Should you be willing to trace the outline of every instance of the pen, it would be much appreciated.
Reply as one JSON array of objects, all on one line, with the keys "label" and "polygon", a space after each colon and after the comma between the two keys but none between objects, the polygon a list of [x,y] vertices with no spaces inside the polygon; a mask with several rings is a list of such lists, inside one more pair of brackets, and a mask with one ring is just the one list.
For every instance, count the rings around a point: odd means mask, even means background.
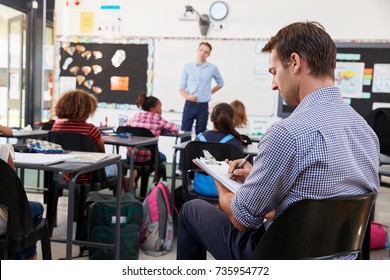
[{"label": "pen", "polygon": [[245,164],[250,158],[253,155],[249,154],[233,169],[234,170],[230,173],[229,177],[232,177],[234,175],[234,171],[237,169],[238,169],[242,168]]}]

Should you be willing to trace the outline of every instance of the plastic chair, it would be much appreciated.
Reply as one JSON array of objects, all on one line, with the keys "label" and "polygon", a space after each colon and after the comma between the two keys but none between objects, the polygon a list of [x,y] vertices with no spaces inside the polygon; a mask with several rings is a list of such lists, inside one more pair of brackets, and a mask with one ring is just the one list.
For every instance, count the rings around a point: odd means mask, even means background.
[{"label": "plastic chair", "polygon": [[182,197],[185,202],[192,199],[197,198],[203,199],[209,202],[214,204],[218,203],[218,198],[212,197],[202,196],[198,194],[193,191],[192,180],[193,180],[195,171],[200,171],[199,167],[198,167],[191,161],[198,157],[204,157],[203,150],[207,150],[219,161],[227,159],[235,159],[242,158],[243,154],[238,147],[231,144],[225,143],[206,142],[196,141],[190,141],[186,146],[183,153],[182,188]]},{"label": "plastic chair", "polygon": [[372,207],[377,194],[376,192],[359,195],[338,197],[321,200],[313,200],[309,199],[296,202],[286,209],[270,226],[261,238],[257,246],[253,255],[253,259],[281,260],[296,259],[330,259],[352,254],[361,253],[363,241],[368,224]]},{"label": "plastic chair", "polygon": [[[377,108],[365,118],[367,122],[374,131],[379,139],[380,147],[380,153],[386,156],[390,156],[390,108]],[[390,184],[382,180],[382,176],[387,176],[389,175],[379,173],[381,186],[390,187]]]},{"label": "plastic chair", "polygon": [[50,237],[50,233],[46,219],[41,218],[34,223],[25,191],[22,183],[15,172],[7,163],[0,159],[0,176],[1,180],[0,185],[0,205],[4,206],[8,211],[7,229],[5,234],[0,237],[0,256],[2,260],[12,258],[16,253],[33,245],[39,240],[41,241],[42,257],[44,260],[48,260],[52,259],[51,252]]},{"label": "plastic chair", "polygon": [[377,135],[378,138],[380,143],[380,153],[387,155],[390,155],[390,128],[389,130],[390,124],[390,108],[377,108],[370,114],[366,117],[366,121],[371,127]]},{"label": "plastic chair", "polygon": [[[106,177],[104,169],[100,169],[91,173],[91,184],[76,184],[75,197],[76,201],[75,206],[75,215],[74,220],[77,221],[76,234],[76,239],[80,239],[80,233],[84,230],[82,223],[84,215],[84,206],[87,193],[91,191],[95,191],[113,186],[116,182],[109,182]],[[64,150],[94,152],[99,152],[97,145],[89,136],[77,133],[54,131],[50,131],[48,134],[48,140],[61,145]],[[68,182],[64,179],[63,174],[54,174],[47,172],[47,180],[53,183],[48,186],[47,211],[47,216],[49,223],[50,232],[52,233],[55,222],[57,209],[58,199],[62,194],[64,188],[68,188]]]},{"label": "plastic chair", "polygon": [[[140,148],[136,149],[149,149],[151,152],[151,158],[150,162],[144,163],[134,162],[134,169],[137,170],[137,175],[136,182],[141,176],[141,180],[140,197],[142,198],[146,197],[147,192],[148,188],[150,173],[154,172],[155,154],[155,149],[159,150],[158,149],[158,144],[147,146]],[[128,126],[119,126],[116,131],[119,132],[127,132],[135,136],[151,137],[155,137],[153,133],[149,129],[145,128],[136,127]],[[157,171],[164,181],[167,181],[166,168],[165,164],[161,163],[158,157],[158,171]],[[129,168],[130,168],[127,159],[122,161],[122,167],[125,174]],[[119,153],[119,147],[117,147],[117,153]]]},{"label": "plastic chair", "polygon": [[251,140],[249,136],[245,134],[241,134],[241,144],[244,146],[248,146],[246,145],[252,144],[253,141]]}]

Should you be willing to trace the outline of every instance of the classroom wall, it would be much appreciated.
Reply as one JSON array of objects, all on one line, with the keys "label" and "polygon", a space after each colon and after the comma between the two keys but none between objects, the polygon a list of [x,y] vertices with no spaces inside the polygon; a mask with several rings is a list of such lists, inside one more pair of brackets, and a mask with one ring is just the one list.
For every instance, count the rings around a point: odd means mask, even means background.
[{"label": "classroom wall", "polygon": [[[309,20],[315,20],[321,22],[334,39],[390,39],[390,19],[389,15],[390,9],[390,2],[386,0],[347,0],[343,1],[333,0],[324,1],[314,0],[281,0],[277,1],[255,0],[227,0],[230,9],[229,14],[223,22],[227,27],[221,31],[211,31],[208,35],[212,37],[231,37],[235,38],[256,37],[268,38],[283,26],[294,21]],[[92,0],[82,0],[77,8],[73,6],[66,8],[66,1],[56,0],[56,31],[58,35],[75,35],[80,34],[78,26],[79,22],[78,11],[98,11],[101,4],[119,4],[123,12],[123,35],[140,36],[170,36],[185,37],[200,36],[198,25],[192,21],[181,21],[177,19],[179,13],[184,12],[184,5],[191,5],[202,14],[207,13],[213,0],[169,0],[165,1],[157,0],[120,0],[114,1]]]},{"label": "classroom wall", "polygon": [[[155,42],[152,93],[163,101],[164,118],[180,124],[181,112],[168,112],[181,107],[185,102],[177,90],[185,52],[189,63],[195,59],[197,46],[200,40],[208,39],[216,46],[210,58],[211,63],[214,60],[223,66],[222,73],[230,81],[235,76],[234,85],[230,91],[228,85],[214,97],[213,102],[228,101],[238,92],[237,97],[245,100],[253,98],[245,94],[252,93],[255,87],[262,88],[262,94],[256,96],[256,102],[249,104],[251,126],[254,132],[264,132],[268,126],[278,119],[276,115],[277,105],[277,93],[266,92],[265,88],[269,82],[264,80],[260,86],[250,75],[240,76],[240,67],[230,67],[223,60],[243,57],[244,62],[254,53],[248,54],[245,48],[250,44],[254,44],[258,41],[265,41],[282,27],[294,21],[314,20],[320,22],[335,40],[380,41],[390,41],[390,0],[348,0],[344,1],[332,0],[325,1],[299,0],[294,1],[288,0],[271,1],[259,0],[226,0],[229,6],[229,15],[221,22],[223,26],[222,30],[210,29],[207,38],[201,37],[197,21],[182,21],[177,18],[185,11],[185,5],[191,5],[202,14],[208,13],[212,0],[171,0],[167,1],[155,0],[144,0],[140,1],[130,0],[81,0],[77,7],[70,1],[56,0],[55,22],[57,38],[83,36],[100,37],[104,39],[121,37],[152,38]],[[90,121],[97,125],[108,115],[109,125],[118,126],[119,118],[130,117],[138,110],[114,110],[100,109]],[[160,147],[170,160],[174,138],[160,140]],[[93,25],[81,28],[79,19],[84,12],[92,21]],[[119,5],[121,9],[114,11],[101,11],[101,5]],[[112,24],[113,32],[98,31],[98,26]],[[260,113],[253,114],[257,104],[266,111],[265,116]],[[241,80],[245,90],[237,91]],[[247,60],[252,70],[255,61]],[[175,51],[169,51],[170,44],[175,47]],[[231,40],[223,44],[224,39]],[[245,47],[236,47],[241,44]],[[250,87],[246,88],[250,82]],[[66,2],[70,3],[67,7]]]}]

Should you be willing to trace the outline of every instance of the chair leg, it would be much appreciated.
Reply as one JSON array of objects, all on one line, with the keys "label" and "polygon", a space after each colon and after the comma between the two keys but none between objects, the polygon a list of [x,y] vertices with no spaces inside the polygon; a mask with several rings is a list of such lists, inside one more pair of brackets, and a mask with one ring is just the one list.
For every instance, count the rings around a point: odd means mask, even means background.
[{"label": "chair leg", "polygon": [[60,188],[57,184],[52,181],[49,184],[48,188],[47,201],[47,210],[46,217],[48,222],[48,226],[50,234],[50,236],[52,236],[53,230],[56,223],[57,207]]},{"label": "chair leg", "polygon": [[164,166],[161,166],[159,171],[160,175],[159,173],[159,178],[161,178],[164,180],[162,181],[167,181],[167,177],[165,164]]},{"label": "chair leg", "polygon": [[41,240],[41,244],[42,258],[44,260],[51,260],[52,258],[51,250],[50,233],[48,225],[47,224],[46,231],[48,231],[44,235]]},{"label": "chair leg", "polygon": [[148,188],[150,173],[150,171],[148,167],[143,167],[141,173],[141,182],[140,197],[142,198],[146,197]]},{"label": "chair leg", "polygon": [[76,200],[77,206],[78,204],[77,211],[77,215],[76,222],[77,220],[76,227],[76,239],[79,240],[87,240],[87,234],[85,222],[85,204],[87,194],[90,190],[90,186],[84,185],[79,187],[79,196],[78,201]]}]

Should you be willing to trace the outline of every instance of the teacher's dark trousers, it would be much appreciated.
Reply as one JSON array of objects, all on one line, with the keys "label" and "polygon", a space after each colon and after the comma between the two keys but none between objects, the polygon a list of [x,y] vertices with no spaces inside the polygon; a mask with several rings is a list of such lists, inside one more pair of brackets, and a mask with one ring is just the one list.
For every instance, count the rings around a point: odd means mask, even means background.
[{"label": "teacher's dark trousers", "polygon": [[[196,102],[186,101],[184,107],[182,118],[182,122],[181,129],[183,131],[192,131],[194,121],[196,121],[195,128],[195,132],[197,136],[200,133],[205,131],[207,127],[208,117],[209,112],[208,111],[208,102],[198,103]],[[182,152],[180,152],[179,170],[182,170],[183,158]],[[191,137],[183,137],[180,142],[185,142],[191,140]]]},{"label": "teacher's dark trousers", "polygon": [[201,103],[186,101],[185,104],[183,112],[181,130],[186,131],[192,131],[193,122],[196,121],[195,130],[196,135],[206,130],[208,118],[208,102]]},{"label": "teacher's dark trousers", "polygon": [[242,232],[235,228],[225,213],[211,204],[201,199],[195,199],[187,202],[183,205],[180,211],[180,222],[177,243],[177,260],[206,260],[206,251],[209,251],[214,258],[218,260],[225,260],[238,259],[240,260],[251,259],[253,253],[259,240],[264,232],[264,228],[250,230]]}]

